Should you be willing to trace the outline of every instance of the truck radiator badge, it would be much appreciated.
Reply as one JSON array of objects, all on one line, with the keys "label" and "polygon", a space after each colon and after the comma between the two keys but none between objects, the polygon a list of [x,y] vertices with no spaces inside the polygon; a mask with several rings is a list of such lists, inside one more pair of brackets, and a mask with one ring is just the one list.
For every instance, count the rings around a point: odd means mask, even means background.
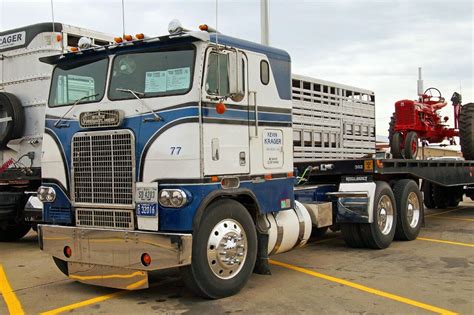
[{"label": "truck radiator badge", "polygon": [[115,110],[102,110],[104,111],[98,110],[100,111],[85,112],[81,113],[79,119],[80,126],[83,128],[96,128],[115,127],[119,127],[122,123],[124,115],[123,111]]}]

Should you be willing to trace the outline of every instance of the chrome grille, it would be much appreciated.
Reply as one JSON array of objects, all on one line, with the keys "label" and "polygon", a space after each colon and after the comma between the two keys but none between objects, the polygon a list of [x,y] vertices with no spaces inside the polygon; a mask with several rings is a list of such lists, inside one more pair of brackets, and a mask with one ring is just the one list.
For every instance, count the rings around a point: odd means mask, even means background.
[{"label": "chrome grille", "polygon": [[132,133],[127,130],[113,131],[115,132],[106,131],[79,133],[73,137],[72,146],[72,170],[74,201],[76,205],[128,206],[132,207],[134,194],[135,161],[134,150],[134,138]]},{"label": "chrome grille", "polygon": [[111,228],[130,229],[134,229],[133,212],[132,210],[120,210],[102,209],[98,210],[94,209],[76,209],[76,226],[92,227]]}]

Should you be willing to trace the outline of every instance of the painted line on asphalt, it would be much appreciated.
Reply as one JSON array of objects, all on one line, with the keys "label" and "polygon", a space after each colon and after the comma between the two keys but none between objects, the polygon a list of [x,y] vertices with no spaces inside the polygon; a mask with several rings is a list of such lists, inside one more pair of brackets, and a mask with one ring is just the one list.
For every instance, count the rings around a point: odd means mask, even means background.
[{"label": "painted line on asphalt", "polygon": [[446,211],[434,213],[428,214],[424,216],[426,217],[430,217],[437,216],[442,214],[454,212],[465,209],[466,208],[457,208],[455,209],[454,209]]},{"label": "painted line on asphalt", "polygon": [[457,313],[444,309],[407,298],[372,288],[353,282],[331,276],[327,275],[307,269],[296,266],[273,260],[269,260],[271,264],[309,275],[314,277],[319,278],[336,283],[379,296],[383,297],[426,310],[436,313],[450,315],[457,314]]},{"label": "painted line on asphalt", "polygon": [[0,265],[0,294],[2,295],[10,314],[19,315],[24,313],[22,306],[15,293],[14,293],[5,273],[2,265]]},{"label": "painted line on asphalt", "polygon": [[427,241],[431,242],[447,244],[452,245],[464,246],[469,247],[474,247],[474,244],[468,243],[458,242],[450,241],[435,239],[429,238],[419,237],[415,240]]},{"label": "painted line on asphalt", "polygon": [[132,291],[127,291],[123,290],[125,291],[120,291],[93,298],[83,301],[76,303],[71,304],[58,308],[48,311],[39,314],[42,315],[53,315],[62,313],[68,311],[87,306],[108,300],[117,297],[126,293],[130,292]]},{"label": "painted line on asphalt", "polygon": [[434,217],[431,218],[435,219],[441,219],[454,220],[461,221],[474,222],[474,219],[468,218],[461,218],[453,217],[441,216],[438,216]]}]

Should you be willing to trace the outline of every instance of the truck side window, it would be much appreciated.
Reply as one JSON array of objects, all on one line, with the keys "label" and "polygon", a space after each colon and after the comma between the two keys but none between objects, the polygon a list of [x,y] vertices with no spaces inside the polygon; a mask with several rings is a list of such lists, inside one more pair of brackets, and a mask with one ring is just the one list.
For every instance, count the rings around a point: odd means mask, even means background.
[{"label": "truck side window", "polygon": [[260,76],[262,84],[266,85],[269,83],[270,77],[269,65],[267,61],[263,60],[262,60],[260,64]]},{"label": "truck side window", "polygon": [[211,95],[215,95],[224,96],[229,94],[228,66],[228,57],[224,54],[220,54],[212,52],[209,56],[208,63],[208,68],[206,85],[206,89],[207,93]]}]

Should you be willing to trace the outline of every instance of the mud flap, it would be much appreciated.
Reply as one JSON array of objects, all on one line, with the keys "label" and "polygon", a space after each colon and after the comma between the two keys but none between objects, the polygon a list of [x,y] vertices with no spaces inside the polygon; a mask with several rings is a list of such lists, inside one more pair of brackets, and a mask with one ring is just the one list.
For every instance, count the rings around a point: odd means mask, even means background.
[{"label": "mud flap", "polygon": [[268,250],[269,234],[265,233],[261,233],[261,232],[257,230],[258,247],[257,252],[257,257],[254,269],[254,273],[262,275],[271,275],[269,264]]}]

